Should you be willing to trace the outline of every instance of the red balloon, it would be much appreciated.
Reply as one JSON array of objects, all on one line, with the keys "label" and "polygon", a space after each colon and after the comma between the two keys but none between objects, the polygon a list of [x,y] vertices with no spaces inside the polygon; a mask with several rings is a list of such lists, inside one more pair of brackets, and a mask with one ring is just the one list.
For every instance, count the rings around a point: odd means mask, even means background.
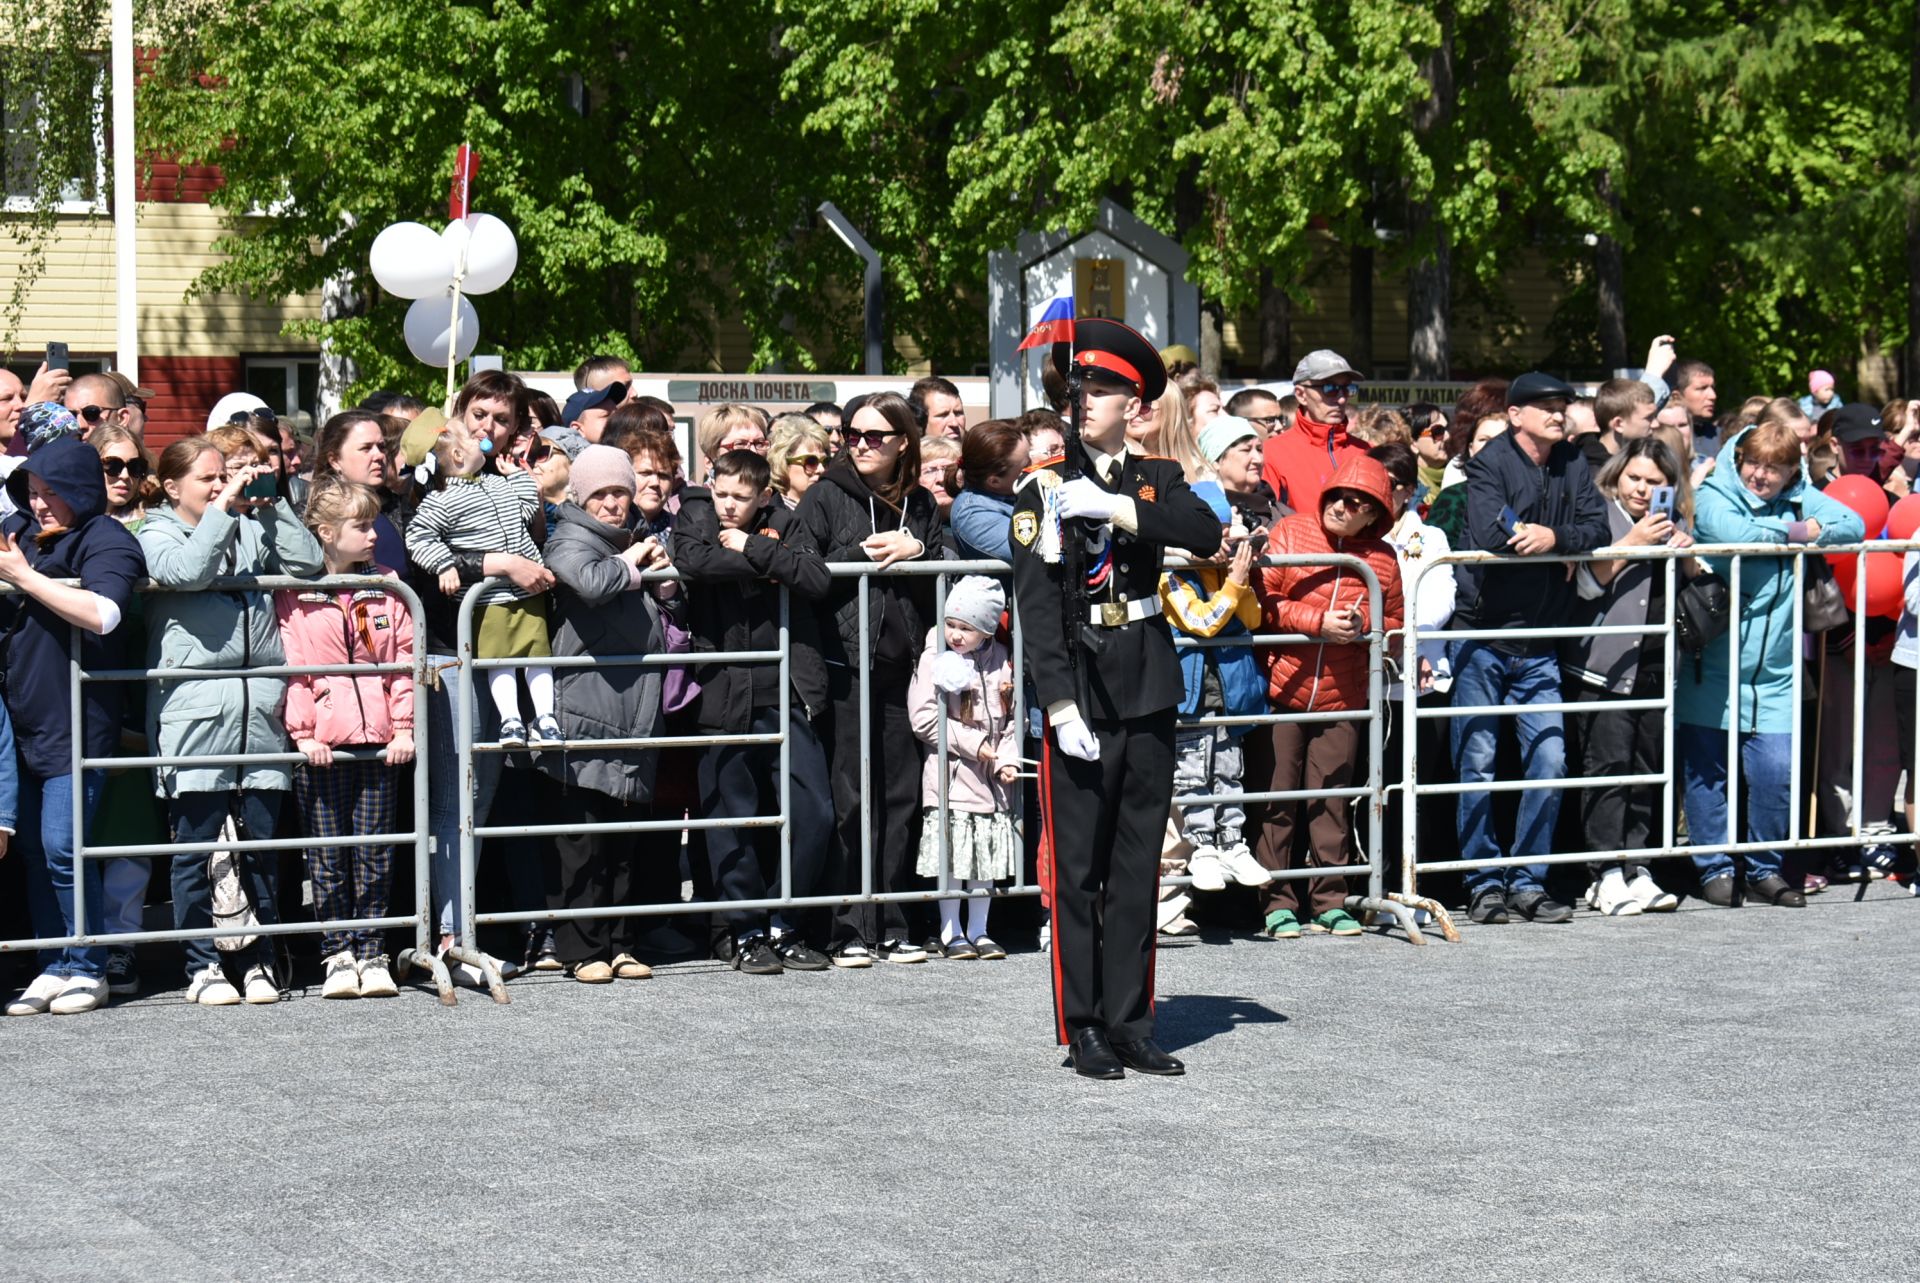
[{"label": "red balloon", "polygon": [[[1866,555],[1866,615],[1898,619],[1904,604],[1904,555],[1897,553],[1874,553]],[[1853,610],[1856,604],[1857,570],[1861,559],[1856,555],[1830,554],[1827,559],[1849,610]]]},{"label": "red balloon", "polygon": [[1829,483],[1823,493],[1828,497],[1843,504],[1862,518],[1867,539],[1879,538],[1887,524],[1889,509],[1884,490],[1869,477],[1855,474],[1838,477]]},{"label": "red balloon", "polygon": [[1920,494],[1910,494],[1894,504],[1889,513],[1887,524],[1887,537],[1898,540],[1911,539],[1920,528]]},{"label": "red balloon", "polygon": [[1893,619],[1899,619],[1904,603],[1904,555],[1896,553],[1874,553],[1866,557],[1866,607],[1869,615]]}]

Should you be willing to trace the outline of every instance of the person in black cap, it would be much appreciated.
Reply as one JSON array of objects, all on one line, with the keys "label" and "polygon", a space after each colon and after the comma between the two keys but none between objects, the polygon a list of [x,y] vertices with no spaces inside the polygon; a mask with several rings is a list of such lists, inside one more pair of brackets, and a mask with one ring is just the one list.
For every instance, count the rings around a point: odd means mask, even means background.
[{"label": "person in black cap", "polygon": [[1053,355],[1079,389],[1085,421],[1064,456],[1037,464],[1033,483],[1022,486],[1010,524],[1015,589],[1030,676],[1051,730],[1042,756],[1042,819],[1052,852],[1052,952],[1057,1036],[1082,1076],[1119,1079],[1127,1068],[1160,1076],[1183,1073],[1183,1066],[1153,1043],[1152,975],[1159,860],[1173,785],[1175,709],[1183,694],[1181,673],[1157,594],[1163,551],[1174,546],[1204,557],[1218,549],[1221,527],[1208,505],[1188,487],[1180,463],[1127,450],[1125,424],[1167,387],[1162,359],[1143,336],[1116,321],[1079,321],[1071,361],[1060,344]]},{"label": "person in black cap", "polygon": [[[1531,558],[1589,552],[1609,542],[1610,522],[1580,445],[1566,439],[1565,410],[1575,390],[1551,375],[1532,371],[1515,378],[1507,392],[1509,430],[1468,460],[1465,547],[1515,558],[1515,566],[1458,568],[1461,606],[1455,617],[1462,629],[1510,629],[1510,636],[1461,642],[1454,659],[1453,703],[1458,707],[1561,703],[1558,638],[1538,638],[1537,631],[1566,625],[1577,591],[1564,563]],[[1474,922],[1506,923],[1511,912],[1535,922],[1567,922],[1573,913],[1544,890],[1545,864],[1469,870],[1465,877]],[[1564,777],[1565,747],[1562,716],[1551,712],[1515,716],[1526,779],[1546,780]],[[1453,719],[1453,745],[1461,784],[1493,780],[1502,717],[1484,714]],[[1535,855],[1549,852],[1562,796],[1557,789],[1535,789],[1521,793],[1511,855]],[[1503,857],[1493,825],[1491,792],[1462,792],[1457,806],[1462,859],[1479,860]]]}]

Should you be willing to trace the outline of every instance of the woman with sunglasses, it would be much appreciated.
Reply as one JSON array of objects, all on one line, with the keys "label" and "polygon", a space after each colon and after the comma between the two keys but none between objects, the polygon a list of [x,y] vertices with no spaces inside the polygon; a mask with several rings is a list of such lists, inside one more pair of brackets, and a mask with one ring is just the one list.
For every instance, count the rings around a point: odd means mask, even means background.
[{"label": "woman with sunglasses", "polygon": [[828,430],[806,415],[788,414],[775,419],[772,431],[772,442],[768,453],[773,489],[788,509],[797,509],[805,495],[824,473],[834,454]]},{"label": "woman with sunglasses", "polygon": [[[831,769],[837,825],[840,830],[838,884],[841,891],[858,890],[865,833],[871,832],[876,862],[871,885],[876,893],[903,890],[911,869],[919,811],[920,753],[908,714],[908,690],[932,616],[930,578],[876,575],[861,593],[861,577],[837,577],[823,606],[821,649],[827,665],[834,726]],[[832,464],[800,503],[795,537],[830,562],[882,567],[925,558],[938,549],[938,517],[932,495],[919,485],[920,433],[906,398],[883,392],[849,404],[848,455]],[[899,964],[925,961],[926,952],[913,944],[899,903],[849,905],[836,910],[829,948],[840,967],[868,967],[875,956]],[[862,744],[862,681],[868,683],[867,743]],[[863,779],[870,798],[862,812]]]}]

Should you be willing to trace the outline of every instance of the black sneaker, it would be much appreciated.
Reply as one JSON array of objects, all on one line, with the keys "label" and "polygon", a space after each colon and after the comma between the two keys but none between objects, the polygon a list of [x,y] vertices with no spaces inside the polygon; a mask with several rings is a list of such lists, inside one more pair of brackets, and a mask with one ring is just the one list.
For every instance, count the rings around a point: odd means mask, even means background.
[{"label": "black sneaker", "polygon": [[1702,885],[1700,895],[1705,902],[1723,908],[1733,908],[1735,904],[1735,885],[1732,873],[1718,875],[1707,880]]},{"label": "black sneaker", "polygon": [[134,950],[114,948],[109,951],[106,974],[110,993],[115,996],[126,996],[138,993],[140,985]]},{"label": "black sneaker", "polygon": [[1746,888],[1747,898],[1780,907],[1793,908],[1806,908],[1806,900],[1803,892],[1794,888],[1780,875],[1773,874],[1754,881],[1749,881]]},{"label": "black sneaker", "polygon": [[772,944],[772,950],[781,965],[788,970],[813,972],[829,970],[831,961],[826,954],[810,946],[797,934],[789,933],[775,938]]},{"label": "black sneaker", "polygon": [[730,964],[733,968],[745,974],[761,975],[781,973],[785,968],[765,935],[756,934],[736,940]]},{"label": "black sneaker", "polygon": [[1573,913],[1571,907],[1554,900],[1543,890],[1535,889],[1508,896],[1508,908],[1526,920],[1538,923],[1566,923],[1572,921]]},{"label": "black sneaker", "polygon": [[1470,919],[1475,923],[1493,925],[1506,924],[1510,921],[1506,897],[1503,891],[1496,889],[1487,889],[1474,896],[1470,910]]}]

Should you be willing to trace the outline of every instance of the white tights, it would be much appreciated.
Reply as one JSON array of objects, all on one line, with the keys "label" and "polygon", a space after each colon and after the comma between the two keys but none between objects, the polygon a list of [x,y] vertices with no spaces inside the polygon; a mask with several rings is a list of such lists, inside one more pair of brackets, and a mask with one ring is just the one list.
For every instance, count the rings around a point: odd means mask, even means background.
[{"label": "white tights", "polygon": [[[500,719],[518,718],[520,712],[516,679],[516,670],[508,668],[491,670],[488,680],[488,689]],[[553,713],[555,707],[553,669],[543,666],[533,666],[524,669],[532,704],[533,720]]]},{"label": "white tights", "polygon": [[[971,941],[986,934],[987,921],[991,900],[984,897],[967,899],[967,924],[964,936]],[[942,944],[949,943],[962,934],[960,912],[961,899],[940,900]],[[969,892],[988,890],[993,884],[989,880],[967,880],[961,884]]]}]

